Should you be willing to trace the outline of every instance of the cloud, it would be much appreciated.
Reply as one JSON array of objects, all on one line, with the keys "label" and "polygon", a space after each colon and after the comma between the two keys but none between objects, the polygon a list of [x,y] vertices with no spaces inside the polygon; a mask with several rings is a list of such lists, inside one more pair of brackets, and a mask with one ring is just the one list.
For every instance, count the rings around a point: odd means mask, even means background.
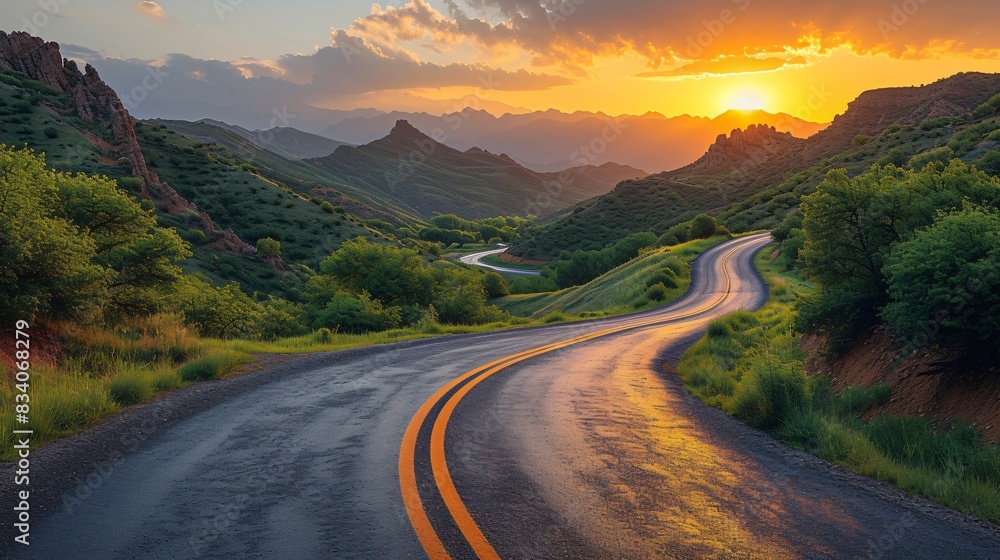
[{"label": "cloud", "polygon": [[995,30],[995,23],[1000,17],[1000,3],[990,0],[951,2],[908,0],[882,3],[863,0],[818,3],[795,0],[723,0],[717,3],[674,0],[463,0],[444,0],[447,14],[439,12],[423,0],[412,0],[400,7],[373,6],[371,14],[354,21],[348,31],[383,47],[427,39],[441,45],[474,44],[486,49],[515,48],[529,52],[534,66],[555,66],[582,75],[597,57],[635,52],[644,57],[653,71],[735,56],[768,54],[785,57],[828,54],[832,48],[848,45],[861,54],[881,53],[897,58],[921,59],[954,54],[983,57],[1000,55],[1000,35]]},{"label": "cloud", "polygon": [[734,56],[724,56],[714,60],[698,60],[670,70],[639,73],[634,76],[641,78],[675,78],[695,76],[707,76],[740,73],[765,72],[790,67],[804,65],[808,63],[804,57],[798,56],[789,58],[773,57],[751,57],[740,55]]},{"label": "cloud", "polygon": [[136,11],[151,18],[161,20],[168,19],[168,16],[161,6],[155,2],[150,0],[147,0],[136,3],[133,7]]},{"label": "cloud", "polygon": [[[205,60],[182,54],[171,54],[163,60],[108,58],[93,50],[69,45],[64,52],[67,56],[91,63],[117,92],[131,112],[139,118],[161,117],[194,120],[210,116],[249,126],[268,128],[273,109],[288,106],[297,114],[307,114],[318,106],[346,104],[370,94],[386,94],[426,88],[461,87],[474,88],[487,97],[490,90],[515,91],[542,90],[573,83],[569,78],[524,70],[506,70],[483,63],[467,64],[460,63],[440,64],[422,61],[403,50],[378,47],[365,40],[341,31],[334,34],[330,46],[319,48],[312,54],[285,55],[274,61],[245,57],[233,61]],[[308,128],[304,120],[296,123],[300,128]]]}]

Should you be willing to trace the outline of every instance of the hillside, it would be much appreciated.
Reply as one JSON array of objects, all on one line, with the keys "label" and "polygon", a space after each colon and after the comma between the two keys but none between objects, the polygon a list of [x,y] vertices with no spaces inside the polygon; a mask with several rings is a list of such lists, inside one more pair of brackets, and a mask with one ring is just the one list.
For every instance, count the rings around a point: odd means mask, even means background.
[{"label": "hillside", "polygon": [[[772,160],[806,141],[766,126],[752,125],[746,132],[736,129],[729,136],[721,135],[704,156],[679,170],[652,175],[640,180],[628,180],[621,183],[609,194],[583,202],[553,219],[527,238],[513,247],[510,253],[529,258],[553,258],[563,251],[576,249],[589,250],[599,249],[631,233],[646,231],[662,234],[671,226],[688,220],[699,214],[726,206],[729,201],[742,200],[754,192],[738,181],[739,176],[757,167],[766,165]],[[727,183],[719,178],[732,179]]]},{"label": "hillside", "polygon": [[308,161],[341,180],[423,218],[429,218],[436,214],[455,214],[463,218],[476,219],[501,215],[544,215],[608,191],[613,184],[609,181],[626,172],[630,176],[642,171],[625,168],[605,168],[598,172],[585,167],[565,175],[540,174],[526,169],[504,154],[498,155],[476,148],[460,151],[436,141],[402,119],[386,137],[359,147],[343,146],[327,157]]},{"label": "hillside", "polygon": [[[358,190],[359,200],[338,189],[341,185],[312,166],[294,162],[260,148],[233,133],[205,125],[187,124],[220,132],[226,142],[200,141],[158,124],[135,123],[115,93],[89,65],[82,73],[73,61],[63,61],[58,46],[22,33],[0,34],[0,144],[29,147],[46,155],[46,163],[58,170],[109,176],[156,211],[160,225],[174,228],[191,245],[194,255],[180,264],[188,271],[198,271],[221,283],[237,281],[249,292],[291,296],[302,287],[302,278],[293,272],[288,263],[315,266],[344,240],[358,236],[374,238],[391,237],[397,228],[419,224],[418,219]],[[282,242],[283,256],[264,259],[256,255],[252,244],[266,236]]]},{"label": "hillside", "polygon": [[342,142],[288,127],[276,127],[265,130],[255,130],[251,131],[241,127],[210,119],[203,119],[197,122],[224,129],[237,135],[261,148],[289,159],[297,160],[321,157],[331,154],[339,147],[347,143]]},{"label": "hillside", "polygon": [[[654,112],[638,115],[611,116],[601,113],[578,112],[569,114],[553,110],[495,117],[485,111],[468,109],[460,112],[438,115],[395,112],[383,115],[350,118],[328,128],[322,133],[327,137],[355,143],[365,143],[385,136],[397,120],[406,120],[424,132],[440,131],[439,141],[462,151],[475,146],[496,153],[505,153],[520,164],[536,171],[553,172],[577,165],[582,161],[596,165],[613,162],[655,172],[677,168],[698,159],[707,145],[719,135],[735,129],[761,123],[770,125],[801,138],[812,136],[827,125],[808,122],[786,114],[772,114],[762,111],[729,111],[712,118],[683,115],[669,118]],[[599,138],[607,142],[601,150],[587,149],[591,140]]]},{"label": "hillside", "polygon": [[[812,191],[829,169],[846,168],[851,176],[864,172],[874,163],[908,165],[913,156],[943,147],[965,161],[978,161],[991,147],[989,136],[995,128],[992,117],[976,118],[972,112],[1000,91],[1000,74],[963,73],[923,87],[877,89],[861,94],[829,127],[804,140],[782,141],[776,137],[750,151],[732,149],[731,142],[715,142],[698,162],[670,172],[652,175],[643,180],[624,183],[607,196],[584,202],[552,218],[531,237],[512,249],[515,254],[545,258],[564,248],[598,248],[636,231],[661,231],[702,211],[719,214],[721,221],[734,232],[776,227],[798,203],[801,196]],[[574,240],[568,247],[562,240]]]}]

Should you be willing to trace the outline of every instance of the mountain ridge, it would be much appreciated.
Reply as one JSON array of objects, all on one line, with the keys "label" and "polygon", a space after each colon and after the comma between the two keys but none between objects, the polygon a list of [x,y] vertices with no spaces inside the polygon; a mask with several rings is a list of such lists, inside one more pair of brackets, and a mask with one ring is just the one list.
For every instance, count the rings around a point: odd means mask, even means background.
[{"label": "mountain ridge", "polygon": [[[553,174],[538,173],[523,167],[509,156],[474,147],[461,151],[441,142],[400,118],[387,136],[361,146],[341,146],[330,156],[306,160],[358,187],[362,185],[371,193],[395,203],[419,216],[428,218],[438,213],[453,213],[465,218],[481,218],[499,215],[544,215],[610,190],[614,185],[608,179],[617,179],[616,174],[634,175],[638,170],[629,167],[589,168],[583,166]],[[441,137],[435,130],[432,135]]]}]

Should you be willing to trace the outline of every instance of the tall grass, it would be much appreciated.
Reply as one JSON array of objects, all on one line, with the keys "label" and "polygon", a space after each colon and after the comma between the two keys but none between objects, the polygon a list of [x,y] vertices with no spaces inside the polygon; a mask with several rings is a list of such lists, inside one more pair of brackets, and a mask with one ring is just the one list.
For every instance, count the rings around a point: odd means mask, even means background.
[{"label": "tall grass", "polygon": [[121,408],[145,401],[157,394],[184,385],[178,369],[186,363],[211,358],[216,372],[224,372],[249,359],[246,354],[229,350],[216,350],[188,332],[179,316],[163,315],[138,320],[113,328],[81,327],[68,323],[46,325],[51,342],[43,349],[35,343],[39,359],[31,367],[29,424],[14,426],[15,386],[10,380],[10,372],[0,369],[0,373],[6,381],[0,388],[0,439],[5,443],[0,459],[13,458],[12,429],[33,429],[32,442],[36,445],[79,431]]},{"label": "tall grass", "polygon": [[688,389],[705,402],[765,430],[794,447],[803,449],[860,473],[892,483],[913,494],[927,497],[953,508],[995,522],[1000,521],[1000,449],[984,444],[973,427],[958,423],[941,423],[923,418],[879,416],[866,423],[860,418],[865,412],[889,399],[890,388],[883,384],[834,392],[826,378],[806,376],[798,335],[792,331],[795,298],[812,287],[758,255],[757,264],[772,285],[772,298],[758,313],[736,312],[710,323],[707,335],[683,355],[678,371]]}]

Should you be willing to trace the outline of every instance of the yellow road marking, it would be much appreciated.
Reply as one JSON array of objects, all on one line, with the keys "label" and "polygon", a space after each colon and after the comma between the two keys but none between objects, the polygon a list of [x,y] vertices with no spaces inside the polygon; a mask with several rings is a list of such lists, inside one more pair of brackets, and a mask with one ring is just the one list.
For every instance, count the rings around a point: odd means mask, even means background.
[{"label": "yellow road marking", "polygon": [[468,379],[475,377],[455,392],[442,408],[434,422],[430,444],[431,467],[440,495],[459,529],[479,558],[486,560],[500,559],[462,502],[449,471],[445,454],[445,438],[448,422],[459,403],[475,386],[492,375],[510,366],[535,356],[604,336],[657,324],[693,317],[709,311],[721,305],[731,292],[732,280],[728,273],[728,261],[738,251],[751,242],[739,245],[726,254],[722,261],[723,276],[726,281],[725,291],[711,305],[700,307],[687,313],[633,322],[527,350],[499,359],[466,372],[442,387],[423,403],[407,427],[400,450],[399,466],[400,482],[405,507],[415,531],[425,551],[432,560],[451,558],[435,532],[419,497],[415,469],[415,458],[417,438],[421,427],[432,409],[447,393]]}]

